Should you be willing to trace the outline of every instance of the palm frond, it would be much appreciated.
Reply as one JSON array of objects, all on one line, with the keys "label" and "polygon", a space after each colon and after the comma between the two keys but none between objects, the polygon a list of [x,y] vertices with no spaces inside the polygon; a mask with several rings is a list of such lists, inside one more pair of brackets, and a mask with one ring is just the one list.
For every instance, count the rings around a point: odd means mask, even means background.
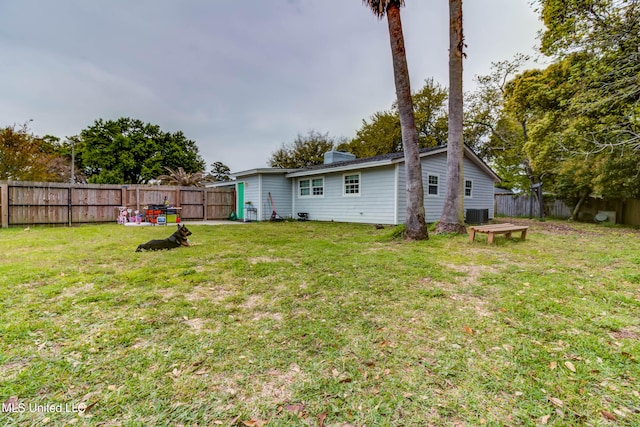
[{"label": "palm frond", "polygon": [[170,173],[168,174],[161,175],[156,178],[163,184],[166,185],[191,186],[200,187],[204,185],[205,179],[204,171],[200,171],[192,173],[185,172],[184,168],[180,167],[176,170],[166,167],[164,168]]},{"label": "palm frond", "polygon": [[404,6],[404,0],[363,0],[363,3],[371,8],[372,12],[380,19],[384,17],[388,8],[391,4],[395,4],[399,7]]}]

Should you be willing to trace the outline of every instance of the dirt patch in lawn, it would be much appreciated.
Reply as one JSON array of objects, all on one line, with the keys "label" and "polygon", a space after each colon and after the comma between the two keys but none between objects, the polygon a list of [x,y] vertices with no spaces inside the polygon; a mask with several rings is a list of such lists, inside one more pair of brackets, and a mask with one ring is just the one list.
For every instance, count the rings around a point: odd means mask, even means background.
[{"label": "dirt patch in lawn", "polygon": [[271,263],[284,262],[292,264],[296,264],[293,260],[289,259],[272,257],[266,256],[260,256],[258,257],[254,257],[248,258],[248,262],[253,265],[255,265],[259,263]]},{"label": "dirt patch in lawn", "polygon": [[188,301],[195,301],[206,300],[214,302],[218,302],[223,301],[232,295],[234,293],[222,286],[196,286],[188,293],[184,293],[184,298]]},{"label": "dirt patch in lawn", "polygon": [[254,396],[246,397],[247,400],[257,400],[270,399],[277,402],[282,403],[289,401],[292,396],[292,390],[295,383],[303,380],[304,376],[300,368],[297,364],[293,363],[288,370],[284,371],[276,369],[269,370],[261,379],[258,385],[256,385],[256,389],[262,390]]},{"label": "dirt patch in lawn", "polygon": [[483,298],[473,294],[473,288],[480,286],[484,286],[480,279],[483,274],[490,273],[498,273],[498,268],[490,265],[458,264],[446,264],[445,267],[456,272],[461,274],[454,283],[437,282],[438,287],[446,291],[449,299],[459,302],[463,306],[469,308],[473,308],[479,316],[487,317],[491,316],[491,312],[487,307],[487,303]]},{"label": "dirt patch in lawn", "polygon": [[640,328],[636,327],[626,327],[628,328],[623,328],[618,331],[610,333],[611,337],[617,340],[626,339],[636,340],[640,340]]}]

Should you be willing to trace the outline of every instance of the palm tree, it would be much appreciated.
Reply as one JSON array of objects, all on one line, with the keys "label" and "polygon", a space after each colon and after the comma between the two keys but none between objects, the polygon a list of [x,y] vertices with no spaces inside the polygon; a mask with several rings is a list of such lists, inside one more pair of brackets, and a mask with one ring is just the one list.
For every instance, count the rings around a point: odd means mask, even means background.
[{"label": "palm tree", "polygon": [[404,5],[404,0],[362,0],[380,20],[386,15],[388,24],[392,56],[397,102],[400,119],[403,148],[405,160],[405,167],[407,191],[407,203],[405,224],[406,228],[406,239],[411,240],[428,240],[428,233],[425,220],[424,195],[421,165],[418,146],[418,135],[415,123],[408,68],[406,58],[400,12],[400,7]]},{"label": "palm tree", "polygon": [[449,53],[449,105],[447,155],[447,191],[441,218],[436,228],[436,233],[467,233],[464,224],[464,201],[463,196],[464,192],[463,171],[464,146],[463,137],[463,92],[462,83],[463,71],[464,43],[462,17],[462,0],[449,0],[449,11],[450,44]]},{"label": "palm tree", "polygon": [[167,185],[190,186],[201,187],[205,181],[205,177],[204,172],[187,173],[181,166],[176,171],[168,167],[164,167],[170,174],[161,175],[156,178],[163,184]]}]

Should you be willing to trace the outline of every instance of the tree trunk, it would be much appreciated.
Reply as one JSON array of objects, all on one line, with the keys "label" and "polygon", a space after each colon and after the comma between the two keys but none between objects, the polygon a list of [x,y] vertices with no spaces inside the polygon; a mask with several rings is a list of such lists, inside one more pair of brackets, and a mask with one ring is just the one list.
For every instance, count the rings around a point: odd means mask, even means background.
[{"label": "tree trunk", "polygon": [[569,219],[571,221],[575,221],[578,217],[583,204],[591,193],[591,189],[586,189],[574,208]]},{"label": "tree trunk", "polygon": [[386,12],[388,24],[393,62],[394,76],[404,153],[407,193],[407,206],[405,223],[407,240],[428,240],[428,233],[425,220],[424,195],[421,164],[419,156],[418,141],[418,135],[415,123],[408,68],[407,64],[399,6],[392,2]]},{"label": "tree trunk", "polygon": [[463,129],[463,51],[464,43],[462,19],[462,0],[449,0],[450,22],[449,77],[449,106],[447,156],[447,179],[446,196],[440,221],[436,229],[436,233],[467,233],[464,224],[464,175],[463,166],[464,152]]}]

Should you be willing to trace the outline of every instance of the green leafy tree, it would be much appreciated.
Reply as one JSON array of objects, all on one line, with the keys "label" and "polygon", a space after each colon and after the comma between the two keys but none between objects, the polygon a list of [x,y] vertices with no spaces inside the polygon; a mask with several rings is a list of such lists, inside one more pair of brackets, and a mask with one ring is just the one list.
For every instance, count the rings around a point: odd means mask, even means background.
[{"label": "green leafy tree", "polygon": [[268,162],[271,167],[280,168],[303,168],[324,163],[324,153],[334,149],[338,142],[327,133],[323,134],[314,130],[310,130],[307,135],[298,134],[296,138],[292,143],[288,144],[283,143],[281,147],[272,154]]},{"label": "green leafy tree", "polygon": [[47,181],[61,181],[60,170],[61,162],[55,152],[57,139],[51,136],[39,137],[30,132],[27,123],[20,126],[10,126],[0,129],[0,180]]},{"label": "green leafy tree", "polygon": [[225,182],[231,180],[230,175],[231,172],[229,167],[219,161],[217,161],[211,164],[212,171],[207,176],[208,180],[216,182]]},{"label": "green leafy tree", "polygon": [[[476,76],[477,89],[473,92],[466,94],[464,120],[464,142],[484,159],[493,164],[499,156],[505,149],[505,145],[509,145],[509,139],[499,133],[497,129],[498,124],[504,116],[504,96],[506,83],[515,76],[529,57],[519,54],[512,60],[507,60],[492,63],[490,75]],[[498,137],[499,145],[492,145],[492,136]]]},{"label": "green leafy tree", "polygon": [[417,92],[413,94],[412,99],[414,107],[414,111],[415,121],[418,133],[418,143],[420,148],[432,147],[447,144],[448,124],[447,104],[448,94],[447,89],[443,87],[432,78],[425,80],[424,86]]},{"label": "green leafy tree", "polygon": [[546,180],[557,194],[576,200],[575,217],[586,196],[593,195],[624,198],[640,196],[640,59],[640,0],[606,0],[580,1],[540,0],[540,12],[546,27],[542,37],[542,52],[555,58],[555,62],[542,72],[546,81],[535,100],[545,114],[538,117],[530,130],[528,143],[525,148],[531,157],[532,167],[549,174]]},{"label": "green leafy tree", "polygon": [[580,90],[565,105],[568,114],[574,117],[588,117],[593,125],[582,137],[590,143],[590,153],[596,153],[608,150],[626,150],[629,154],[640,149],[640,51],[640,0],[603,0],[581,1],[539,0],[541,13],[546,29],[542,36],[542,53],[562,59],[579,56],[581,69],[580,78]]},{"label": "green leafy tree", "polygon": [[96,120],[93,125],[83,130],[77,138],[76,157],[80,157],[82,166],[89,182],[96,183],[129,184],[144,183],[164,173],[166,167],[176,170],[180,167],[189,174],[204,170],[205,164],[194,141],[188,140],[181,131],[173,133],[162,132],[158,126],[129,118],[121,118],[117,120],[102,121],[102,119]]},{"label": "green leafy tree", "polygon": [[[401,126],[397,102],[394,102],[390,110],[375,113],[368,120],[363,119],[362,126],[352,140],[338,147],[338,149],[351,152],[359,158],[362,158],[403,151]],[[432,79],[427,79],[422,89],[411,96],[414,108],[414,116],[418,137],[418,144],[420,148],[442,145],[446,144],[447,126],[447,114],[446,109],[447,91]]]},{"label": "green leafy tree", "polygon": [[462,15],[462,0],[449,0],[449,7],[449,102],[446,191],[443,209],[440,220],[436,228],[436,233],[467,233],[464,224],[464,183],[463,178],[464,174],[463,165],[464,152],[463,129],[463,113],[464,109],[463,96],[463,73],[464,43]]},{"label": "green leafy tree", "polygon": [[[486,161],[491,164],[501,178],[504,187],[527,191],[532,183],[536,182],[536,176],[530,165],[531,161],[524,147],[529,135],[529,120],[532,114],[531,108],[528,104],[522,105],[514,101],[507,104],[507,99],[512,96],[517,73],[529,58],[523,55],[516,55],[513,59],[492,63],[492,70],[489,75],[476,77],[478,90],[467,95],[464,126],[464,134],[465,142]],[[527,85],[517,85],[519,90]]]},{"label": "green leafy tree", "polygon": [[492,75],[480,79],[481,90],[472,96],[465,131],[469,141],[494,167],[503,180],[526,190],[530,184],[543,180],[546,189],[575,202],[574,217],[588,195],[607,197],[638,197],[640,193],[640,65],[640,1],[593,0],[588,2],[576,0],[539,0],[541,14],[546,26],[542,39],[541,52],[553,57],[552,63],[542,70],[528,70],[512,77],[513,72],[521,65],[518,61],[498,63]]},{"label": "green leafy tree", "polygon": [[578,51],[594,53],[602,53],[626,47],[631,48],[635,45],[638,32],[638,17],[640,13],[640,0],[537,0],[540,5],[539,11],[545,27],[541,40],[541,51],[547,55],[564,55]]},{"label": "green leafy tree", "polygon": [[356,136],[350,141],[343,146],[337,147],[342,151],[346,151],[350,152],[359,158],[363,158],[402,151],[402,136],[399,116],[397,111],[385,111],[377,112],[368,119],[363,119],[361,128],[357,130]]}]

